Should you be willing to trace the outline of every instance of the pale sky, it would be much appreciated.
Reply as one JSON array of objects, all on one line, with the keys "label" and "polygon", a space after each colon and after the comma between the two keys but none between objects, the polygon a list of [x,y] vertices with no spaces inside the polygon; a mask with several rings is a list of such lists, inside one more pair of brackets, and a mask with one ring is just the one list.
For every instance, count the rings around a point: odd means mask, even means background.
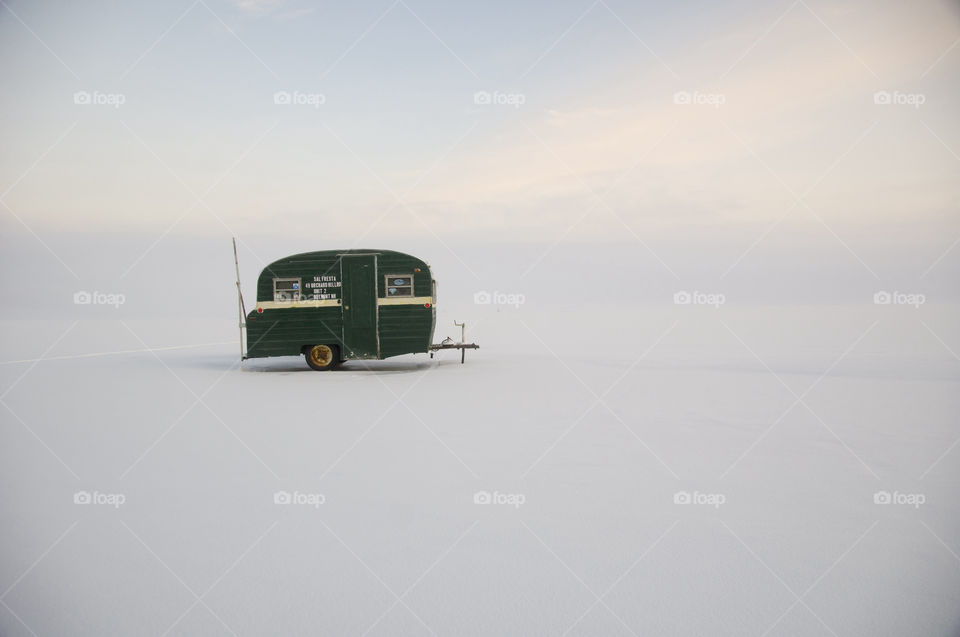
[{"label": "pale sky", "polygon": [[[411,0],[320,4],[291,0],[185,0],[178,3],[3,1],[0,11],[3,142],[0,154],[1,230],[12,232],[107,232],[215,236],[297,233],[323,237],[326,244],[379,243],[408,235],[465,236],[489,240],[608,241],[640,236],[650,242],[730,240],[745,248],[771,228],[791,230],[811,223],[858,251],[870,241],[908,243],[935,260],[960,234],[960,10],[955,2],[822,2],[640,3],[618,0],[458,3]],[[274,103],[279,90],[304,103]],[[102,103],[74,103],[79,91]],[[495,103],[474,103],[481,90]]]}]

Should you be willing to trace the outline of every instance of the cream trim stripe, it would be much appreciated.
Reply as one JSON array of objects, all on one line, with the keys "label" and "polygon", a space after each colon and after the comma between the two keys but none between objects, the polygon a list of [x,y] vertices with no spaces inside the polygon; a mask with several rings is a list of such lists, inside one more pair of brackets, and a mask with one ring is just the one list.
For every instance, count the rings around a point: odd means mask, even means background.
[{"label": "cream trim stripe", "polygon": [[[293,302],[277,302],[271,301],[259,302],[256,307],[257,310],[285,309],[302,308],[333,307],[337,307],[341,306],[341,300],[337,299],[327,299],[325,300],[308,300]],[[377,298],[377,306],[402,305],[420,305],[433,304],[433,299],[430,295],[425,297],[409,297]]]},{"label": "cream trim stripe", "polygon": [[261,309],[265,310],[272,309],[281,309],[321,307],[336,307],[341,305],[340,299],[327,299],[325,300],[308,300],[293,302],[283,302],[267,301],[257,303],[257,310]]},{"label": "cream trim stripe", "polygon": [[433,298],[429,296],[423,297],[402,297],[382,298],[378,298],[377,301],[378,306],[395,305],[418,305],[433,304]]}]

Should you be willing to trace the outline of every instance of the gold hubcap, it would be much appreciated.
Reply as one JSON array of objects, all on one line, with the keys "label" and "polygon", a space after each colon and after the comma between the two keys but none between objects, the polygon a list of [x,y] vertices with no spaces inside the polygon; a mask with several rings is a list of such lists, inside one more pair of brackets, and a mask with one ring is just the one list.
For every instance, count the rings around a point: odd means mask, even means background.
[{"label": "gold hubcap", "polygon": [[310,349],[309,355],[312,361],[319,366],[327,366],[332,362],[333,356],[333,351],[329,346],[323,345],[317,345]]}]

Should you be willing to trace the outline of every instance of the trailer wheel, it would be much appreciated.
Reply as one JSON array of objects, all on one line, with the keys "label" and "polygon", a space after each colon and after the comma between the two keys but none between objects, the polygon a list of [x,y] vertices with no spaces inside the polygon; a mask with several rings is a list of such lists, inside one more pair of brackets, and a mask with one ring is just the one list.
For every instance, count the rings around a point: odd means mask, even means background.
[{"label": "trailer wheel", "polygon": [[338,348],[335,346],[320,344],[306,348],[304,353],[308,366],[317,371],[324,371],[334,368],[339,362],[339,355]]}]

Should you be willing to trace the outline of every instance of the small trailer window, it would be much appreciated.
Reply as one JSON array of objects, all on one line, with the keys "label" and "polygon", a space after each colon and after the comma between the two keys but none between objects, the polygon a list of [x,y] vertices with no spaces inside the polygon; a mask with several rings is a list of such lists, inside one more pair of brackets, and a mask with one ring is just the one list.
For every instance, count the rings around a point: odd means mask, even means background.
[{"label": "small trailer window", "polygon": [[278,302],[292,302],[300,300],[301,292],[301,278],[274,278],[274,300]]},{"label": "small trailer window", "polygon": [[385,275],[385,281],[386,297],[413,297],[413,279],[412,275]]}]

